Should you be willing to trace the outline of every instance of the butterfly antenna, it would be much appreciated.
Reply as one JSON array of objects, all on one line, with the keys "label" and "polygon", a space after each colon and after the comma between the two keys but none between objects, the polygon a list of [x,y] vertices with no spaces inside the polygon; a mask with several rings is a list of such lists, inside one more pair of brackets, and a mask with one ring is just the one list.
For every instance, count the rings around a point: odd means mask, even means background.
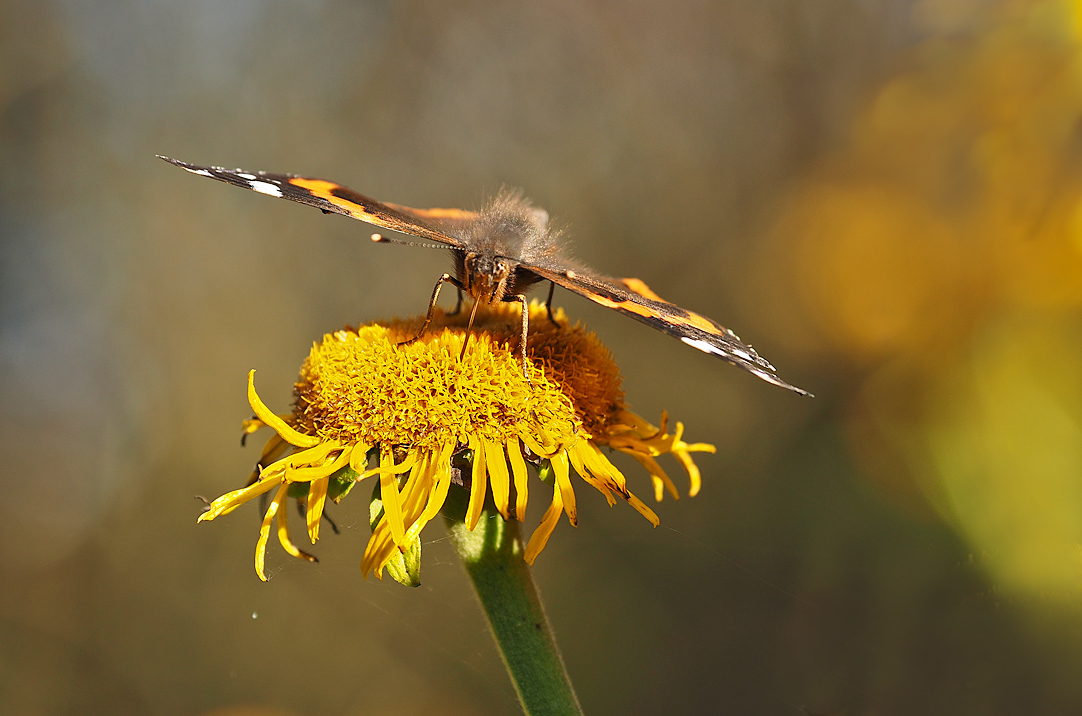
[{"label": "butterfly antenna", "polygon": [[471,333],[474,320],[480,304],[480,300],[475,300],[473,309],[470,316],[462,349],[459,360],[460,362],[463,360]]},{"label": "butterfly antenna", "polygon": [[445,249],[448,247],[438,244],[409,241],[387,237],[377,233],[371,234],[371,240],[375,243],[393,244],[418,247],[427,248]]}]

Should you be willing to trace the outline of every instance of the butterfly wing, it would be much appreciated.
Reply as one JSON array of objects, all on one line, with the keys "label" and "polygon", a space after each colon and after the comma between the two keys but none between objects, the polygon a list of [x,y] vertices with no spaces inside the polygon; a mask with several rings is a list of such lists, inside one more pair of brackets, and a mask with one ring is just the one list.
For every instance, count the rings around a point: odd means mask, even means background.
[{"label": "butterfly wing", "polygon": [[264,172],[251,172],[191,164],[159,155],[161,159],[193,173],[278,198],[283,198],[320,209],[326,213],[342,214],[380,227],[434,241],[450,247],[463,248],[463,242],[454,236],[457,228],[477,217],[476,213],[458,209],[417,209],[380,202],[334,182],[288,174],[276,174]]},{"label": "butterfly wing", "polygon": [[[380,227],[430,240],[449,247],[466,248],[465,242],[455,236],[461,228],[478,218],[478,213],[457,209],[418,209],[377,201],[334,182],[288,174],[252,172],[191,164],[159,155],[164,160],[193,173],[278,198],[283,198],[320,209],[326,213],[342,214]],[[638,279],[615,279],[584,271],[566,270],[523,263],[525,269],[608,308],[612,308],[705,352],[713,354],[756,375],[766,381],[804,395],[808,393],[780,379],[772,366],[728,329],[713,320],[666,302]]]},{"label": "butterfly wing", "polygon": [[765,381],[806,396],[810,393],[786,382],[777,376],[774,367],[731,331],[713,320],[664,301],[641,280],[632,278],[618,279],[572,270],[562,272],[528,265],[529,270],[552,282],[602,305],[634,318],[693,347],[721,358],[752,373]]}]

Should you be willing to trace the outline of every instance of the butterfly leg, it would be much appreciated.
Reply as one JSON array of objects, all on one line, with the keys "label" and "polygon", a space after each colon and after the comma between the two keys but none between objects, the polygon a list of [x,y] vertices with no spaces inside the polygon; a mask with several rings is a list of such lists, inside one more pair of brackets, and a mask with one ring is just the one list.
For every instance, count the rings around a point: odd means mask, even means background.
[{"label": "butterfly leg", "polygon": [[460,282],[449,274],[444,273],[437,282],[434,288],[425,320],[418,332],[413,338],[399,342],[398,345],[407,345],[413,343],[423,336],[432,319],[442,285],[446,282],[450,283],[461,291],[464,288]]},{"label": "butterfly leg", "polygon": [[548,319],[555,327],[560,328],[560,324],[555,320],[552,311],[552,300],[554,292],[555,284],[554,282],[550,282],[550,286],[545,305]]}]

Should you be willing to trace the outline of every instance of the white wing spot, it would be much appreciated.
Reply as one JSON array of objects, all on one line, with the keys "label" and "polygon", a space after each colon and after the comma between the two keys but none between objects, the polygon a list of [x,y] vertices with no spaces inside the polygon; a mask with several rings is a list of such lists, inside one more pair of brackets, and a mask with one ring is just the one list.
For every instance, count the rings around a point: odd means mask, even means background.
[{"label": "white wing spot", "polygon": [[753,356],[746,351],[738,347],[734,347],[730,350],[736,355],[746,360],[750,361],[754,361]]},{"label": "white wing spot", "polygon": [[191,173],[202,176],[209,177],[213,178],[213,174],[205,169],[194,169],[187,167],[182,166],[185,170]]},{"label": "white wing spot", "polygon": [[281,199],[283,195],[281,189],[273,184],[267,182],[251,180],[249,183],[252,190]]},{"label": "white wing spot", "polygon": [[699,350],[709,353],[721,356],[725,356],[725,353],[715,346],[705,341],[684,336],[685,337],[681,337],[681,341]]},{"label": "white wing spot", "polygon": [[237,174],[240,178],[251,181],[256,179],[255,175],[248,173],[238,172]]}]

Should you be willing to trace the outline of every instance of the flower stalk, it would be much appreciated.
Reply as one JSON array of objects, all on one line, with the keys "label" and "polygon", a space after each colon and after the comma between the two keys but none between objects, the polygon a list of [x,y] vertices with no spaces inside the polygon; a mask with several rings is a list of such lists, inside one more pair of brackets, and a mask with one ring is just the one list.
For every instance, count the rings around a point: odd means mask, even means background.
[{"label": "flower stalk", "polygon": [[504,520],[494,508],[486,506],[475,528],[471,531],[465,520],[469,493],[457,488],[450,491],[443,512],[451,540],[472,582],[525,713],[531,716],[581,715],[582,711],[566,670],[529,568],[524,558],[525,548],[517,520]]}]

